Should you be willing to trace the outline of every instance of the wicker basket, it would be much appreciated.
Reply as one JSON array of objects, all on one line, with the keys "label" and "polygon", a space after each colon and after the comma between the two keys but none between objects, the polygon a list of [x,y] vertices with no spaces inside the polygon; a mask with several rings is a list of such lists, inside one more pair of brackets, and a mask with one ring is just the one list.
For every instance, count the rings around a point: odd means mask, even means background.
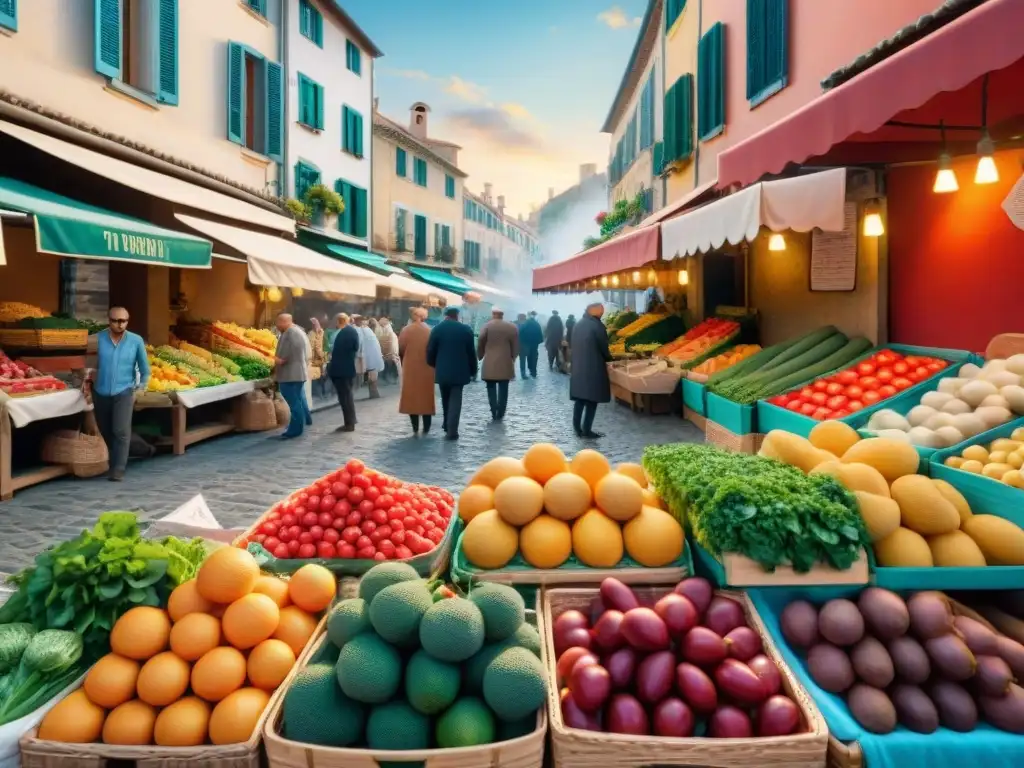
[{"label": "wicker basket", "polygon": [[705,434],[707,443],[736,452],[753,454],[758,452],[764,439],[764,435],[759,433],[750,433],[742,435],[737,435],[724,427],[708,419],[705,425]]},{"label": "wicker basket", "polygon": [[252,432],[272,430],[278,427],[278,418],[273,398],[260,391],[255,391],[246,394],[236,399],[233,405],[235,425],[238,430]]},{"label": "wicker basket", "polygon": [[42,447],[42,458],[45,463],[66,466],[74,476],[82,478],[94,477],[105,473],[109,467],[109,455],[107,447],[102,437],[98,435],[75,430],[56,430],[45,437]]},{"label": "wicker basket", "polygon": [[[730,739],[642,737],[571,729],[564,724],[560,711],[553,637],[549,628],[542,637],[542,656],[549,675],[548,696],[553,762],[559,768],[640,768],[677,766],[715,768],[820,768],[825,766],[828,741],[827,725],[810,697],[786,665],[756,611],[744,594],[735,592],[718,592],[739,602],[746,612],[749,624],[761,636],[765,654],[778,666],[783,679],[783,688],[801,710],[806,732],[784,737]],[[568,609],[587,611],[600,590],[595,589],[551,589],[543,592],[541,611],[543,627],[551,628],[555,618]],[[669,592],[664,588],[634,588],[640,598],[655,599]]]},{"label": "wicker basket", "polygon": [[86,349],[88,345],[88,329],[0,329],[0,346],[27,349]]},{"label": "wicker basket", "polygon": [[282,395],[278,391],[273,398],[273,403],[278,427],[287,427],[290,421],[290,410]]}]

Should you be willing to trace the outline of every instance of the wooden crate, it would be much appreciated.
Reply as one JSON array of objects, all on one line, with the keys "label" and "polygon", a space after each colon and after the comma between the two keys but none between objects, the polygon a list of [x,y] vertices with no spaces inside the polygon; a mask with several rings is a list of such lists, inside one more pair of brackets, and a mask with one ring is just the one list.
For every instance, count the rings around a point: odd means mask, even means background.
[{"label": "wooden crate", "polygon": [[764,438],[764,434],[754,433],[738,435],[711,420],[707,420],[705,428],[706,441],[710,444],[729,450],[742,453],[755,454],[759,451]]}]

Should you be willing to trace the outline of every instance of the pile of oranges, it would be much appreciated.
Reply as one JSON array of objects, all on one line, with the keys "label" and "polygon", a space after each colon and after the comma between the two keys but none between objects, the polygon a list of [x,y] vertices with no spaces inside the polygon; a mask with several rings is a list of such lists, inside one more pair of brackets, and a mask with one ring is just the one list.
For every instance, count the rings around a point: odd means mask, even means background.
[{"label": "pile of oranges", "polygon": [[185,747],[248,742],[272,695],[288,675],[318,625],[318,615],[333,602],[338,587],[331,571],[312,563],[301,568],[288,581],[262,574],[250,553],[234,547],[222,547],[207,557],[195,578],[173,590],[166,609],[142,606],[127,611],[113,626],[110,637],[111,653],[100,659],[88,673],[82,687],[57,704],[40,723],[39,739],[72,743],[102,742],[107,744]]}]

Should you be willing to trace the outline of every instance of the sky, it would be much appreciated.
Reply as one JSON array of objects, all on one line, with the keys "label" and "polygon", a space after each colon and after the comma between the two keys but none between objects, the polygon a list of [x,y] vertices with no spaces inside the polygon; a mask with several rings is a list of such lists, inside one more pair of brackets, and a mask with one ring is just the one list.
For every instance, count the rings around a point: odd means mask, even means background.
[{"label": "sky", "polygon": [[578,182],[580,163],[597,163],[599,171],[607,166],[609,137],[600,133],[635,42],[647,0],[522,0],[508,4],[491,0],[338,0],[384,54],[375,64],[375,86],[382,114],[408,126],[410,105],[420,100],[430,106],[429,136],[462,145],[458,165],[470,175],[466,182],[471,192],[482,193],[484,181],[493,183],[493,195],[505,195],[509,213],[528,215],[532,205],[545,202],[549,186],[559,192]]}]

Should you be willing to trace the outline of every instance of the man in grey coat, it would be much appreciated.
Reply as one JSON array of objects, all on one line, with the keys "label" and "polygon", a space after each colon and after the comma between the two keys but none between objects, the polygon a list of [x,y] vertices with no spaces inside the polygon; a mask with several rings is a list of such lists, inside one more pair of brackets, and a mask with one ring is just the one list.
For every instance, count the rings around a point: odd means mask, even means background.
[{"label": "man in grey coat", "polygon": [[289,406],[290,418],[287,430],[280,436],[283,440],[301,436],[305,427],[313,424],[304,389],[308,374],[308,340],[305,333],[293,323],[291,314],[283,313],[277,316],[276,327],[280,333],[275,354],[276,371],[275,375],[281,395]]},{"label": "man in grey coat", "polygon": [[588,306],[585,314],[575,325],[571,342],[572,352],[572,362],[570,378],[570,398],[574,401],[573,426],[578,437],[594,439],[604,436],[592,430],[597,404],[611,401],[610,383],[607,365],[612,360],[607,332],[601,320],[604,310],[603,303],[597,302]]},{"label": "man in grey coat", "polygon": [[515,377],[515,361],[519,354],[519,331],[515,325],[505,320],[503,311],[496,308],[492,310],[492,319],[484,325],[480,333],[477,346],[477,357],[483,361],[482,378],[486,383],[488,398],[493,421],[501,421],[504,417],[507,405],[509,381]]}]

